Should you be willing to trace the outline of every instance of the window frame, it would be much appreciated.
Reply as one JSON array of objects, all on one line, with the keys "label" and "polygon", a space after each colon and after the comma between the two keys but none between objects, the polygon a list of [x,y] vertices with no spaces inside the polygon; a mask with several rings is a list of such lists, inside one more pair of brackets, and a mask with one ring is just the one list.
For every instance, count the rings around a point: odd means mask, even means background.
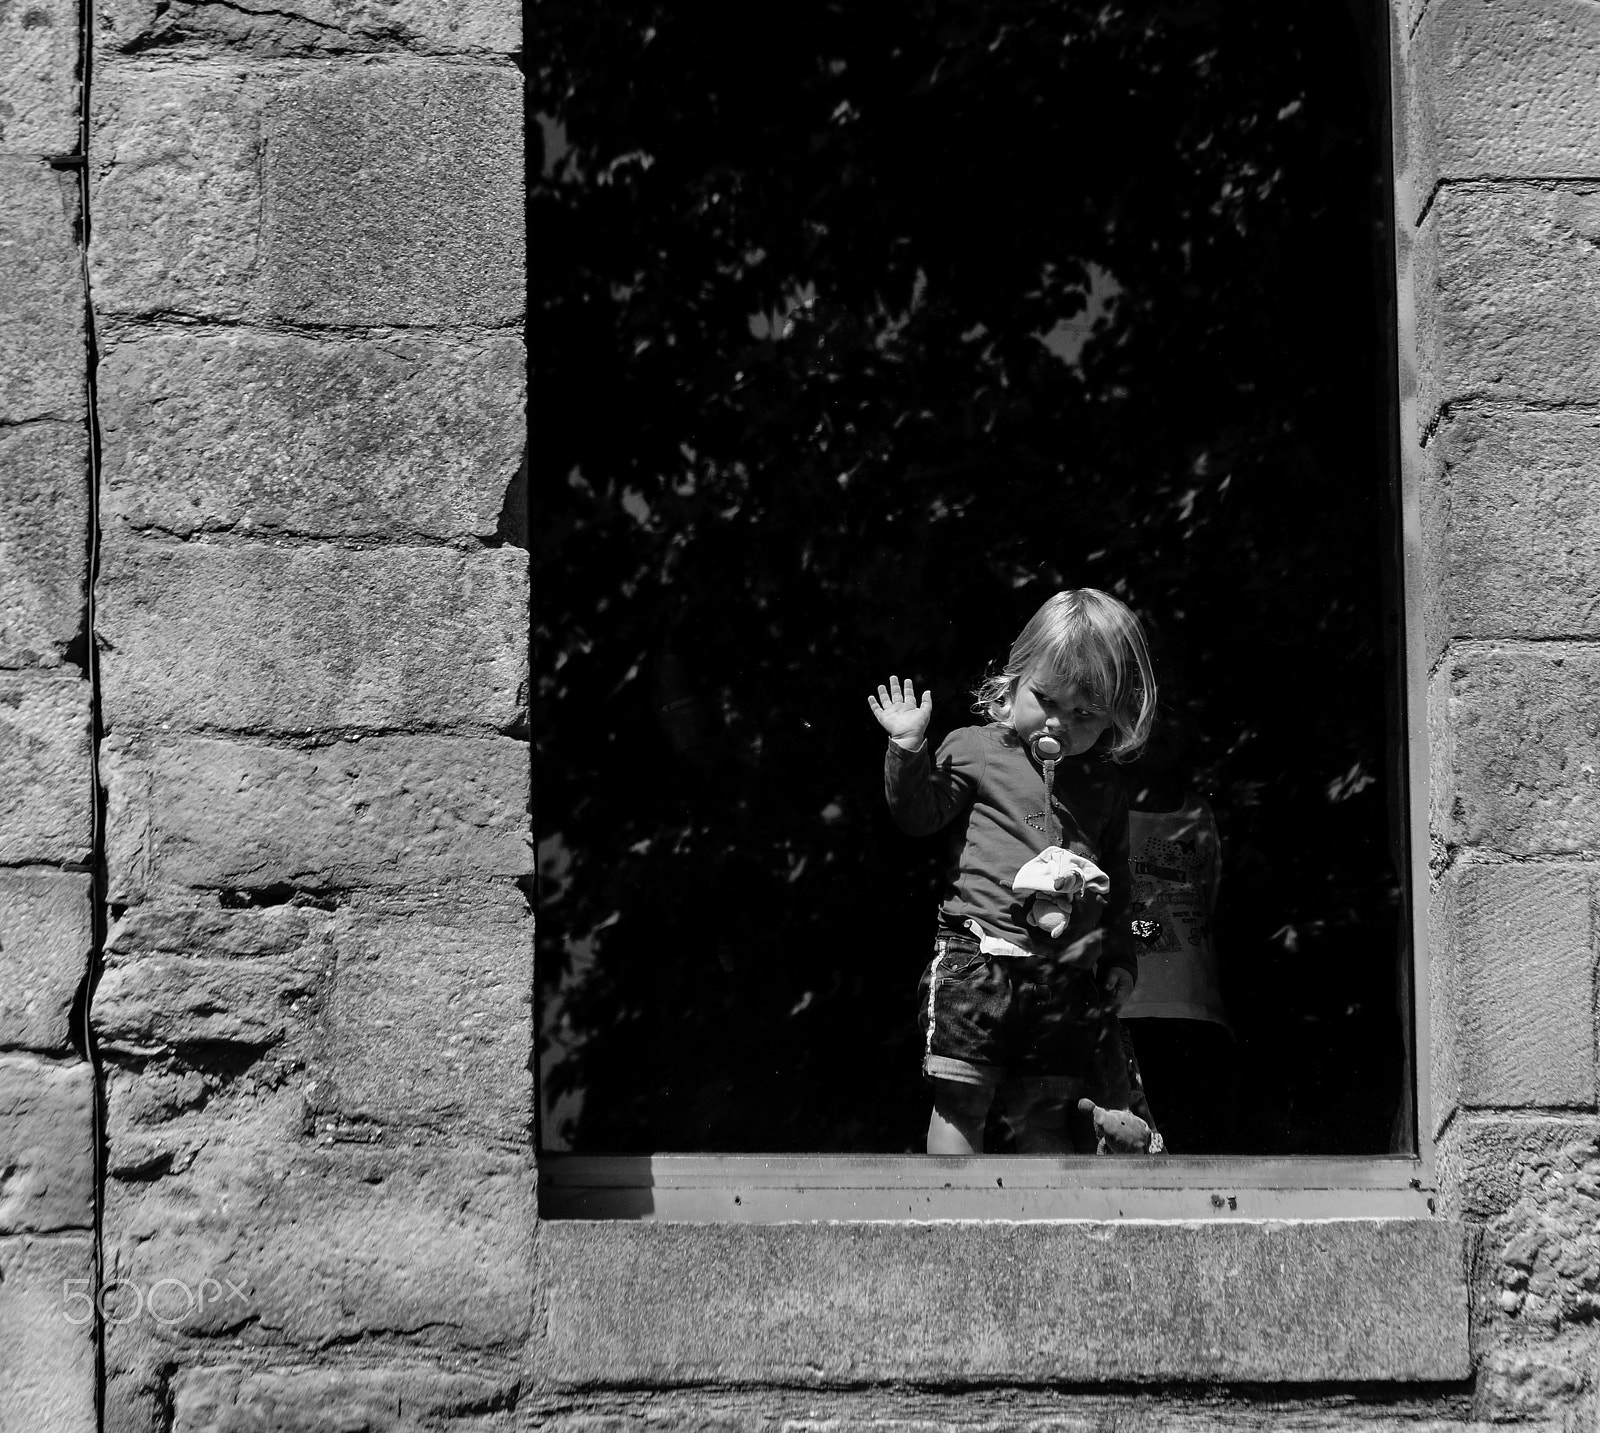
[{"label": "window frame", "polygon": [[[1431,1092],[1428,931],[1430,771],[1423,540],[1419,465],[1407,462],[1401,434],[1411,414],[1400,384],[1402,350],[1415,336],[1414,303],[1400,276],[1404,256],[1397,226],[1393,32],[1389,25],[1388,83],[1383,96],[1384,248],[1388,258],[1386,399],[1389,459],[1387,521],[1399,630],[1396,680],[1403,740],[1405,864],[1410,956],[1400,971],[1407,1081],[1401,1108],[1412,1116],[1416,1152],[1365,1156],[1106,1157],[1063,1155],[601,1154],[541,1150],[533,1129],[538,1219],[740,1223],[963,1220],[1426,1219],[1437,1217],[1438,1185]],[[1387,22],[1391,9],[1374,3]]]}]

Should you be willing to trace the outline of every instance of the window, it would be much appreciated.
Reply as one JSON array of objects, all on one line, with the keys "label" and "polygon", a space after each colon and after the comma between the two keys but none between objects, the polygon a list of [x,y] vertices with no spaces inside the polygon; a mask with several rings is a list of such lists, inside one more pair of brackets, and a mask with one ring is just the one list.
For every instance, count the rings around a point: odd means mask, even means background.
[{"label": "window", "polygon": [[[1248,1194],[1220,1194],[1186,1167],[1077,1170],[1077,1197],[1128,1213],[1130,1180],[1273,1213],[1277,1190],[1368,1185],[1394,1210],[1418,1204],[1405,715],[1393,469],[1385,22],[1376,7],[1252,3],[1158,9],[1040,5],[765,9],[742,20],[558,4],[531,16],[546,160],[534,199],[535,633],[542,1131],[547,1190],[583,1186],[588,1211],[662,1212],[667,1169],[687,1207],[753,1218],[718,1155],[761,1155],[785,1211],[850,1202],[889,1214],[929,1177],[919,1151],[928,1116],[912,1004],[931,928],[942,846],[901,838],[882,809],[880,739],[863,697],[892,671],[934,688],[937,732],[968,720],[972,688],[1043,597],[1062,586],[1095,585],[1125,597],[1151,625],[1172,703],[1192,729],[1195,781],[1211,794],[1226,853],[1216,925],[1244,1092],[1231,1153],[1253,1156]],[[958,1174],[941,1208],[983,1212],[1024,1186],[1059,1213],[1058,1178],[1035,1162],[996,1158]]]}]

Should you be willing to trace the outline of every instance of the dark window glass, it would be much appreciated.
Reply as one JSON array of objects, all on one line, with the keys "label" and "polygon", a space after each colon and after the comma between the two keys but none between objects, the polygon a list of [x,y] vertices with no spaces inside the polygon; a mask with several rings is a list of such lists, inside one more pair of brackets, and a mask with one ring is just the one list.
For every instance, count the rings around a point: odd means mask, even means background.
[{"label": "dark window glass", "polygon": [[1062,587],[1099,586],[1141,613],[1223,840],[1216,938],[1239,1057],[1238,1151],[1364,1153],[1404,1146],[1403,832],[1391,514],[1385,39],[1376,6],[1259,0],[1163,5],[907,2],[719,7],[555,1],[530,10],[531,86],[546,149],[531,201],[536,799],[543,1145],[585,1151],[921,1150],[929,1112],[913,1006],[933,927],[942,842],[899,835],[881,795],[882,738],[864,699],[892,671],[933,687],[936,737],[971,717],[971,691],[1045,596]]}]

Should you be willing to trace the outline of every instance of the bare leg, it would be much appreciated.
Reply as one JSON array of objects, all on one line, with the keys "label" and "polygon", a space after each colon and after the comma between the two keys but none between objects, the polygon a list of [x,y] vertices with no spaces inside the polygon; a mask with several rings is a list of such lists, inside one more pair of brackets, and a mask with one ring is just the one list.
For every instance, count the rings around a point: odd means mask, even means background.
[{"label": "bare leg", "polygon": [[927,1134],[927,1153],[932,1154],[969,1154],[983,1152],[984,1127],[993,1097],[992,1089],[940,1079],[934,1081],[934,1103]]}]

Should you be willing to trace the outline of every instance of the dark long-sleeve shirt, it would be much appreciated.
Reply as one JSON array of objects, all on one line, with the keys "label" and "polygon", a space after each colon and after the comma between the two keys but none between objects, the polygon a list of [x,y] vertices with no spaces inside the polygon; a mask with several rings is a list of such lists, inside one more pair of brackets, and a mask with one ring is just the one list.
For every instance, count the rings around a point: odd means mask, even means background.
[{"label": "dark long-sleeve shirt", "polygon": [[[971,917],[987,932],[1037,954],[1057,953],[1098,931],[1104,943],[1097,968],[1116,965],[1136,974],[1137,966],[1129,925],[1128,809],[1124,787],[1115,769],[1095,756],[1058,761],[1053,780],[1053,810],[1046,815],[1044,772],[1009,727],[992,724],[961,728],[948,735],[931,757],[928,745],[911,754],[889,741],[885,761],[885,790],[892,816],[903,831],[920,837],[950,827],[949,859],[940,910],[943,924],[958,929]],[[1010,884],[1023,864],[1053,843],[1093,860],[1110,878],[1111,891],[1104,903],[1088,896],[1079,899],[1066,935],[1055,942],[1026,923],[1026,898],[1014,895]]]}]

